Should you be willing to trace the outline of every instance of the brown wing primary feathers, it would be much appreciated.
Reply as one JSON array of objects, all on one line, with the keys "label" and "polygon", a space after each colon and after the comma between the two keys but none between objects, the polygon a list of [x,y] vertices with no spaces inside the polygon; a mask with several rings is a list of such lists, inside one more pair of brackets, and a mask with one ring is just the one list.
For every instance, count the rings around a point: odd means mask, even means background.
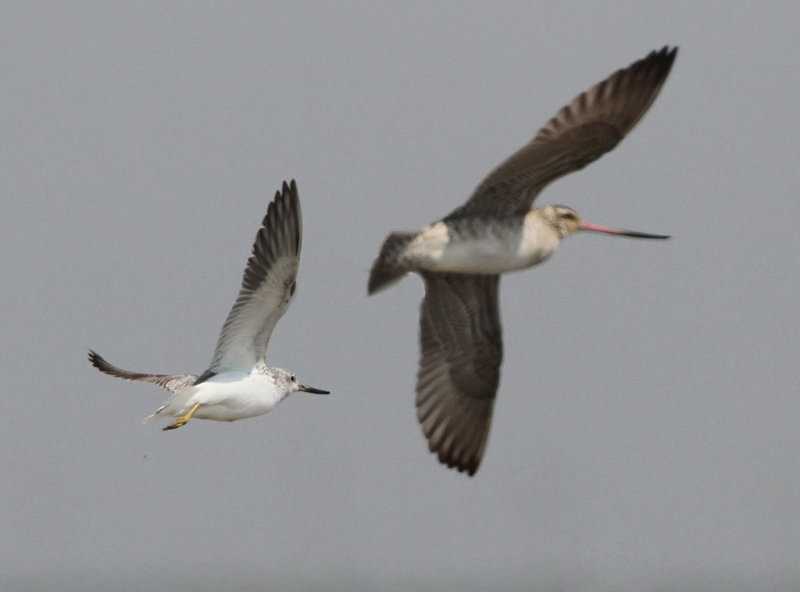
[{"label": "brown wing primary feathers", "polygon": [[657,96],[669,73],[677,53],[677,48],[664,47],[659,51],[653,51],[646,57],[615,73],[577,97],[554,116],[536,135],[533,140],[502,163],[484,179],[467,202],[452,212],[446,219],[479,214],[506,215],[523,214],[529,210],[534,199],[545,186],[562,176],[586,166],[614,148],[644,115]]},{"label": "brown wing primary feathers", "polygon": [[421,353],[417,384],[417,414],[431,451],[437,454],[441,463],[472,475],[477,471],[487,442],[502,357],[502,340],[498,301],[499,275],[478,275],[422,273],[427,290],[421,308]]}]

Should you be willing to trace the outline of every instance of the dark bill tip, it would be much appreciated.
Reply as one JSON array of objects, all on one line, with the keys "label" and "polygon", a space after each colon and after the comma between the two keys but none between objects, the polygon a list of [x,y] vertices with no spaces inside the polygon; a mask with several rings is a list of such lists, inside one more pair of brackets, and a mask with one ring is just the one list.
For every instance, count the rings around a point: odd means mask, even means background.
[{"label": "dark bill tip", "polygon": [[300,385],[300,390],[307,393],[325,395],[330,394],[330,391],[320,389],[303,385]]},{"label": "dark bill tip", "polygon": [[579,227],[580,230],[631,237],[637,238],[654,239],[667,239],[671,236],[665,235],[660,235],[607,227],[591,223],[585,221],[581,221]]},{"label": "dark bill tip", "polygon": [[668,235],[660,235],[640,232],[634,231],[623,231],[620,235],[637,238],[654,239],[667,239],[672,238]]}]

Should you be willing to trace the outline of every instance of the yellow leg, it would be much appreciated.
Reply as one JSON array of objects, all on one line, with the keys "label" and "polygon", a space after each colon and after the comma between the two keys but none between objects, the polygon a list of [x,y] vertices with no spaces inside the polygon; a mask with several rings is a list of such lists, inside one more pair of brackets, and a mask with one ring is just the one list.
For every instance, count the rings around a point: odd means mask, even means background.
[{"label": "yellow leg", "polygon": [[182,416],[177,419],[172,423],[163,428],[164,431],[178,428],[186,424],[192,417],[200,406],[199,402],[193,406],[189,412]]}]

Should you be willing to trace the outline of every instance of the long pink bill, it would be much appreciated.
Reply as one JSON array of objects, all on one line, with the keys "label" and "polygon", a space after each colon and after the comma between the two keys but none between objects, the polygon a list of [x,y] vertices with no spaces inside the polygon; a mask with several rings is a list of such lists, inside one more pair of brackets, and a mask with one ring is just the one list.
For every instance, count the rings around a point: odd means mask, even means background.
[{"label": "long pink bill", "polygon": [[579,226],[579,230],[590,231],[638,238],[655,239],[667,239],[671,236],[665,235],[659,235],[607,227],[590,223],[582,220]]}]

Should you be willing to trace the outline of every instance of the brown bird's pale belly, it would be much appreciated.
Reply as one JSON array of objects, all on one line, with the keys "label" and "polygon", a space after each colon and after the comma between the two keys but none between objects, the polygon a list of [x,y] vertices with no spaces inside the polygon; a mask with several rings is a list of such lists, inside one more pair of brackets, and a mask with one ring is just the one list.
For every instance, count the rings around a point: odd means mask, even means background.
[{"label": "brown bird's pale belly", "polygon": [[424,229],[408,246],[402,258],[403,263],[413,269],[447,273],[486,274],[499,274],[524,269],[540,263],[550,256],[560,240],[550,229],[533,221],[519,219],[517,223],[510,222],[499,227],[490,225],[470,227],[466,233],[451,228],[444,222],[438,222]]}]

